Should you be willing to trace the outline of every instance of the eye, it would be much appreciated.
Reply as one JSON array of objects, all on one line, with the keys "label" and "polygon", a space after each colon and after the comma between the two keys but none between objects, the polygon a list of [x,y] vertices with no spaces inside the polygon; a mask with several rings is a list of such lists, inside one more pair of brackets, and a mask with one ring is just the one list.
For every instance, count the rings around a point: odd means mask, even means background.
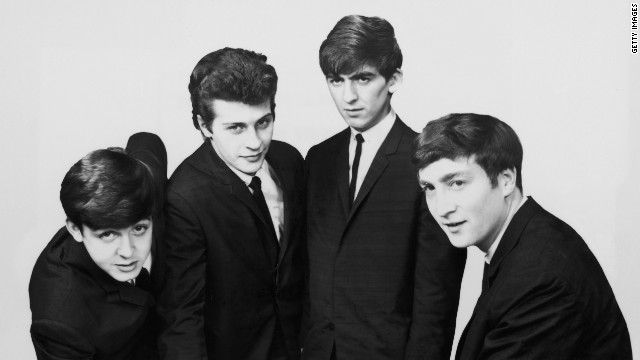
[{"label": "eye", "polygon": [[449,183],[449,187],[453,189],[453,190],[457,190],[461,188],[465,185],[466,182],[462,180],[454,180]]},{"label": "eye", "polygon": [[340,78],[329,78],[328,81],[330,85],[335,86],[340,86],[343,82],[344,81]]},{"label": "eye", "polygon": [[370,80],[370,78],[366,77],[359,77],[361,78],[357,78],[357,82],[360,84],[367,84]]},{"label": "eye", "polygon": [[257,128],[262,129],[268,128],[272,121],[272,120],[269,116],[268,118],[264,118],[260,120],[256,123]]},{"label": "eye", "polygon": [[133,231],[134,235],[138,235],[139,236],[143,234],[147,231],[148,227],[147,225],[138,224],[133,227]]},{"label": "eye", "polygon": [[103,232],[102,231],[99,235],[99,238],[104,241],[109,242],[113,240],[117,235],[116,231],[108,230]]},{"label": "eye", "polygon": [[243,126],[239,124],[234,124],[227,126],[226,129],[235,134],[242,132],[243,128]]},{"label": "eye", "polygon": [[426,193],[431,192],[435,190],[434,186],[431,184],[425,184],[421,186],[421,191]]}]

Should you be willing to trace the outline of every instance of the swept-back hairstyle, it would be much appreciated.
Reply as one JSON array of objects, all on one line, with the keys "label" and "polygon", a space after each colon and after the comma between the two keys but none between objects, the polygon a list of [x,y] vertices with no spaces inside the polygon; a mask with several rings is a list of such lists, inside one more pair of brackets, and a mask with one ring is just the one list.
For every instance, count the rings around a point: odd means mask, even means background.
[{"label": "swept-back hairstyle", "polygon": [[359,70],[366,65],[374,67],[388,81],[396,70],[401,68],[403,59],[402,53],[395,37],[394,27],[386,20],[378,17],[368,17],[360,15],[351,15],[341,18],[321,45],[319,52],[320,66],[325,76],[333,76],[343,74],[349,74]]},{"label": "swept-back hairstyle", "polygon": [[140,220],[158,213],[160,205],[158,198],[151,171],[144,163],[129,156],[120,148],[110,148],[93,151],[74,164],[67,173],[62,181],[60,193],[60,200],[68,219],[81,229],[83,225],[92,229],[115,228],[122,228],[130,226]]},{"label": "swept-back hairstyle", "polygon": [[215,117],[215,111],[210,104],[215,99],[240,102],[249,105],[257,105],[271,99],[271,112],[275,118],[275,97],[278,77],[274,68],[266,63],[267,57],[252,51],[227,47],[208,54],[199,61],[193,70],[190,77],[189,89],[192,106],[192,118],[194,126],[199,130],[198,115],[204,120],[206,127],[210,130],[211,124]]},{"label": "swept-back hairstyle", "polygon": [[436,120],[430,121],[416,139],[412,159],[413,163],[419,170],[443,158],[454,160],[473,156],[476,162],[487,174],[493,186],[497,186],[497,177],[503,170],[515,168],[517,173],[516,185],[522,192],[522,175],[521,170],[523,155],[523,148],[517,135],[509,125],[492,116],[469,113],[450,114]]}]

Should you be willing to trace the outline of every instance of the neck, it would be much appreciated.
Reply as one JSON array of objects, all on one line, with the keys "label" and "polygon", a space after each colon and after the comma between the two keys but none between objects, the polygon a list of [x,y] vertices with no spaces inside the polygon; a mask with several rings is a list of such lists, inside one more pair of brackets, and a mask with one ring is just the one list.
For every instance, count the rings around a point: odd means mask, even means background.
[{"label": "neck", "polygon": [[511,220],[521,205],[523,200],[523,196],[519,189],[516,188],[510,195],[505,198],[506,208],[504,220],[500,229],[493,237],[490,242],[486,242],[483,244],[478,244],[479,249],[486,254],[491,247],[496,241],[502,237]]}]

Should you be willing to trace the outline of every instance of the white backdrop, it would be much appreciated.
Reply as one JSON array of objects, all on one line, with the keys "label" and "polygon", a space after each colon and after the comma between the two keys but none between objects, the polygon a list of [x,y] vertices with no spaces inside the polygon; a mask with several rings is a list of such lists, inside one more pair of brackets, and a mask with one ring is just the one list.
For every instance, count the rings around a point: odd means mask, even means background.
[{"label": "white backdrop", "polygon": [[[35,359],[29,336],[30,315],[27,286],[36,257],[65,219],[58,198],[60,182],[70,166],[90,150],[111,146],[123,146],[131,133],[144,130],[159,133],[168,148],[170,172],[202,142],[199,133],[192,127],[187,86],[190,72],[202,55],[225,46],[242,47],[264,53],[280,75],[274,138],[289,142],[305,154],[310,147],[345,127],[332,102],[316,59],[319,45],[340,17],[353,13],[383,16],[393,24],[404,55],[404,83],[392,101],[396,112],[418,132],[428,121],[451,112],[473,112],[493,115],[509,123],[520,136],[525,150],[523,170],[524,190],[548,210],[568,222],[584,237],[606,272],[630,328],[636,354],[640,353],[639,262],[640,146],[635,139],[640,129],[640,54],[631,54],[631,2],[622,1],[547,1],[472,3],[389,1],[207,1],[41,1],[23,0],[0,4],[0,155],[1,181],[0,215],[4,261],[0,261],[0,348],[5,359]],[[482,253],[471,249],[463,287],[457,334],[467,321],[480,290]]]}]

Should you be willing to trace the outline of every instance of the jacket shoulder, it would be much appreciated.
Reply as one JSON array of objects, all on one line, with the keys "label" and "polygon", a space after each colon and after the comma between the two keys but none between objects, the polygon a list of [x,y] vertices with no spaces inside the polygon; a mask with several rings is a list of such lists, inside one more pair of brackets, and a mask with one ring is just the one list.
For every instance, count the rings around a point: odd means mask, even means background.
[{"label": "jacket shoulder", "polygon": [[295,162],[302,162],[303,158],[299,151],[293,146],[285,142],[276,140],[272,140],[268,151],[270,156],[277,156],[290,161]]},{"label": "jacket shoulder", "polygon": [[308,152],[306,157],[307,161],[308,161],[315,156],[325,156],[329,153],[335,153],[341,144],[341,142],[348,138],[350,130],[347,128],[342,131],[311,147]]}]

